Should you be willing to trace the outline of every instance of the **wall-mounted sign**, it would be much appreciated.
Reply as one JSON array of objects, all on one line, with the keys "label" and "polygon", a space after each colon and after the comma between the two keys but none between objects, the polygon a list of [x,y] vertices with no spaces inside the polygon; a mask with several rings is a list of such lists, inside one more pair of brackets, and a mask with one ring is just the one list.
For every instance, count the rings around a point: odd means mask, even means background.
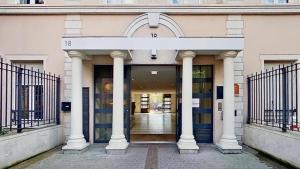
[{"label": "wall-mounted sign", "polygon": [[196,108],[200,107],[200,99],[198,98],[193,98],[192,101],[192,107],[196,107]]},{"label": "wall-mounted sign", "polygon": [[235,83],[234,86],[234,93],[235,95],[239,95],[239,84]]}]

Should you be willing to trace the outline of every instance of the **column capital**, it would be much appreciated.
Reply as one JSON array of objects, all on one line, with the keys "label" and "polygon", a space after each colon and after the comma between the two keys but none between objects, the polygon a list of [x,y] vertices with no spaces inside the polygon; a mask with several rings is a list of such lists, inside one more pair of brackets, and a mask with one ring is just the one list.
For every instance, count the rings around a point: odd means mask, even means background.
[{"label": "column capital", "polygon": [[179,53],[179,57],[183,59],[184,58],[191,57],[189,58],[194,58],[196,55],[197,54],[193,51],[183,51]]},{"label": "column capital", "polygon": [[111,57],[114,58],[121,58],[125,59],[127,56],[127,54],[125,52],[121,51],[112,51],[110,54]]},{"label": "column capital", "polygon": [[81,53],[83,52],[75,51],[67,51],[69,57],[73,58],[74,57],[78,57],[82,59],[84,59],[85,55],[83,54]]},{"label": "column capital", "polygon": [[220,56],[221,59],[227,58],[230,57],[228,58],[233,58],[237,56],[238,52],[236,51],[225,51],[227,52],[223,52]]}]

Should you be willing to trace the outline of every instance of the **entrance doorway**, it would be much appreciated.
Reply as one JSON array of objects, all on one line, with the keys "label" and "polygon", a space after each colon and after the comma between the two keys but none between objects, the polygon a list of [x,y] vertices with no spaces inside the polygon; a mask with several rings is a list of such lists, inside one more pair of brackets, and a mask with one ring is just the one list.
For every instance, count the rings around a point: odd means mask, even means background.
[{"label": "entrance doorway", "polygon": [[131,129],[130,133],[131,141],[159,141],[176,142],[176,66],[132,66],[131,71]]},{"label": "entrance doorway", "polygon": [[[180,66],[125,66],[124,73],[124,132],[125,136],[128,141],[161,141],[174,142],[179,139],[181,132],[181,113],[181,100],[182,90],[181,86],[182,80],[182,71]],[[213,143],[213,65],[193,65],[193,133],[197,142],[204,143]],[[113,78],[113,65],[95,65],[94,70],[94,142],[99,143],[106,143],[110,140],[112,128]]]}]

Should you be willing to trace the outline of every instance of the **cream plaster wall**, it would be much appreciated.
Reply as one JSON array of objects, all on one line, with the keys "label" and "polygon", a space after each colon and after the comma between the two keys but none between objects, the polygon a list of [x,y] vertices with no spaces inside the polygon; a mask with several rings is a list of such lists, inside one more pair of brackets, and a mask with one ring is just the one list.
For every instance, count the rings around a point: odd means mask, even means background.
[{"label": "cream plaster wall", "polygon": [[[180,27],[186,36],[210,37],[211,36],[226,36],[226,27],[225,23],[227,15],[169,15]],[[81,15],[82,25],[82,35],[87,36],[123,36],[126,29],[129,25],[135,18],[140,15]],[[164,29],[162,29],[164,36],[167,36],[168,32]],[[141,32],[137,32],[137,34],[139,37]]]},{"label": "cream plaster wall", "polygon": [[85,36],[123,36],[124,33],[127,27],[134,19],[138,15],[81,15],[82,25],[82,27],[81,34]]},{"label": "cream plaster wall", "polygon": [[277,55],[300,55],[300,50],[299,46],[300,42],[300,20],[298,19],[300,15],[283,15],[279,16],[261,15],[245,15],[244,17],[243,15],[245,27],[244,25],[245,48],[244,57],[245,73],[247,75],[253,73],[262,69],[260,62],[260,55],[268,55],[272,54]]},{"label": "cream plaster wall", "polygon": [[64,27],[64,16],[32,16],[28,15],[24,16],[5,16],[1,15],[0,18],[1,23],[0,30],[0,53],[5,59],[7,55],[8,56],[26,55],[30,57],[31,56],[40,56],[40,60],[45,60],[46,64],[45,71],[48,72],[54,73],[59,75],[63,75],[64,65],[64,53],[61,49],[60,42],[63,35]]},{"label": "cream plaster wall", "polygon": [[[299,19],[300,15],[260,15],[244,15],[244,35],[245,39],[244,62],[244,79],[246,76],[259,71],[263,68],[263,56],[269,55],[280,56],[282,60],[287,60],[291,59],[295,60],[297,56],[299,60],[300,48],[299,46],[300,42],[300,21]],[[246,120],[247,100],[247,94],[245,89],[244,91],[244,103],[245,109],[244,121]],[[274,60],[278,60],[278,57],[274,57],[273,56]]]},{"label": "cream plaster wall", "polygon": [[226,34],[226,27],[225,23],[227,15],[170,15],[174,20],[181,28],[184,33],[185,36],[190,37],[209,37],[213,36],[214,37],[219,36],[223,36],[223,38]]}]

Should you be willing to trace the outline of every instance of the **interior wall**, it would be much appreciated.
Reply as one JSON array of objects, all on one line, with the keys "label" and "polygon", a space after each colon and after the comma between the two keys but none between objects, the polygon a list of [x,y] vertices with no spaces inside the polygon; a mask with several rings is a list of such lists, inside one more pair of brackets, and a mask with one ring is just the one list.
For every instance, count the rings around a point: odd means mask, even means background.
[{"label": "interior wall", "polygon": [[144,93],[151,94],[161,93],[166,94],[171,94],[171,102],[172,106],[171,107],[171,111],[172,113],[176,113],[176,90],[168,90],[154,91],[144,90],[146,91],[136,90],[134,91],[132,91],[131,94],[132,101],[134,100],[136,103],[136,107],[135,112],[139,112],[141,111],[140,104],[140,98],[141,94],[146,94]]}]

